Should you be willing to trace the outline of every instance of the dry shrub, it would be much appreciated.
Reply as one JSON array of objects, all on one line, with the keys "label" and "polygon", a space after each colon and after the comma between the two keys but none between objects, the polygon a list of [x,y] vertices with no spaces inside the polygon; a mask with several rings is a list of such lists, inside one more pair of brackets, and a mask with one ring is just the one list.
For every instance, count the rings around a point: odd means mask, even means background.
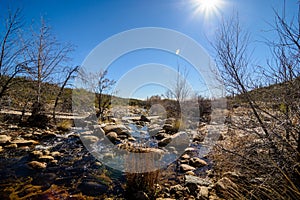
[{"label": "dry shrub", "polygon": [[[251,129],[244,129],[240,126],[232,126],[229,130],[227,139],[217,144],[210,158],[214,161],[214,173],[216,181],[224,177],[230,178],[237,186],[237,190],[231,192],[230,190],[220,196],[226,199],[300,199],[300,175],[299,171],[300,167],[296,151],[289,147],[285,143],[274,136],[262,137],[255,128]],[[245,127],[249,127],[249,125],[244,125]]]},{"label": "dry shrub", "polygon": [[57,129],[62,131],[66,131],[70,130],[73,125],[73,124],[72,120],[63,120],[58,123],[57,124]]}]

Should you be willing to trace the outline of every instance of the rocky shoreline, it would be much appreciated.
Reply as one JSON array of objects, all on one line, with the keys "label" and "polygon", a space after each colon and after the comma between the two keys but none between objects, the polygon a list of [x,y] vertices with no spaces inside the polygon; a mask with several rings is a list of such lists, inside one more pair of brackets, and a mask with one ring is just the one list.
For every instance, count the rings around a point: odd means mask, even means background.
[{"label": "rocky shoreline", "polygon": [[[143,115],[138,120],[129,119],[123,120],[114,119],[109,122],[100,124],[90,130],[80,131],[74,129],[67,132],[48,129],[43,129],[20,127],[16,125],[1,124],[0,143],[0,172],[1,176],[0,187],[0,199],[6,199],[13,198],[34,199],[47,198],[53,196],[54,199],[126,199],[126,173],[110,168],[97,159],[86,149],[85,140],[92,144],[101,144],[102,139],[92,134],[94,129],[101,129],[109,141],[119,148],[128,151],[143,151],[148,152],[152,151],[158,154],[163,154],[169,150],[176,151],[176,148],[167,148],[172,141],[182,141],[176,139],[181,137],[183,133],[176,128],[176,120],[171,118],[164,120],[157,118],[151,120]],[[191,139],[191,144],[181,153],[179,158],[164,168],[159,170],[159,180],[155,187],[156,192],[155,199],[219,199],[216,193],[225,188],[226,180],[214,184],[213,175],[211,168],[212,164],[207,157],[199,152],[201,146],[207,133],[208,125],[203,124],[195,129],[188,127],[184,131]],[[131,198],[136,199],[151,199],[144,191],[137,191]],[[113,154],[107,152],[103,154],[104,160],[113,158]]]}]

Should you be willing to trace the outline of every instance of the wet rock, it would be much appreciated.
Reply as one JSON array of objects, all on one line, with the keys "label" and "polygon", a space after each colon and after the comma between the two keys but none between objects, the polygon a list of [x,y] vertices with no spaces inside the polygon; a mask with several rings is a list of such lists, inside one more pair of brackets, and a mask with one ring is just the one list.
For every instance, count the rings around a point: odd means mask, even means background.
[{"label": "wet rock", "polygon": [[194,184],[200,186],[210,186],[212,184],[211,181],[210,181],[206,179],[201,178],[196,176],[190,175],[185,175],[185,182],[186,186],[188,184]]},{"label": "wet rock", "polygon": [[86,195],[93,196],[97,196],[106,193],[108,189],[108,186],[101,184],[97,182],[91,181],[83,181],[78,187],[83,194]]},{"label": "wet rock", "polygon": [[171,136],[172,141],[172,145],[176,146],[178,149],[179,147],[182,149],[183,152],[184,149],[181,148],[184,148],[188,146],[189,144],[189,139],[187,133],[183,132],[178,132]]},{"label": "wet rock", "polygon": [[38,150],[35,150],[30,153],[32,156],[37,158],[42,156],[43,154],[43,152]]},{"label": "wet rock", "polygon": [[178,128],[176,128],[171,124],[165,124],[163,127],[164,130],[168,133],[176,133],[178,130]]},{"label": "wet rock", "polygon": [[180,170],[183,172],[191,171],[195,170],[195,168],[187,164],[181,164],[180,166]]},{"label": "wet rock", "polygon": [[110,160],[114,158],[114,154],[112,153],[104,153],[103,156],[103,160]]},{"label": "wet rock", "polygon": [[3,147],[1,145],[0,147],[0,152],[4,151],[3,150]]},{"label": "wet rock", "polygon": [[28,166],[33,169],[45,169],[47,165],[46,164],[45,162],[34,161],[30,161],[32,162],[27,163]]},{"label": "wet rock", "polygon": [[205,138],[206,134],[202,133],[197,133],[199,134],[195,134],[193,138],[193,142],[203,142]]},{"label": "wet rock", "polygon": [[162,130],[161,129],[160,127],[150,127],[148,131],[150,136],[155,136],[156,138],[157,134],[160,134],[158,133]]},{"label": "wet rock", "polygon": [[158,132],[155,136],[155,137],[157,140],[161,140],[165,138],[166,138],[165,133],[161,132]]},{"label": "wet rock", "polygon": [[118,136],[116,132],[110,132],[105,136],[113,143],[114,143],[118,141],[119,141]]},{"label": "wet rock", "polygon": [[158,144],[159,147],[163,147],[168,145],[172,140],[172,139],[170,136],[169,138],[165,138],[159,141]]},{"label": "wet rock", "polygon": [[207,165],[206,161],[203,160],[197,157],[194,157],[189,160],[189,164],[194,167],[202,167]]},{"label": "wet rock", "polygon": [[140,120],[140,121],[147,122],[151,122],[150,119],[148,119],[145,115],[141,115]]},{"label": "wet rock", "polygon": [[4,135],[0,135],[0,144],[5,144],[10,142],[11,138],[10,136]]}]

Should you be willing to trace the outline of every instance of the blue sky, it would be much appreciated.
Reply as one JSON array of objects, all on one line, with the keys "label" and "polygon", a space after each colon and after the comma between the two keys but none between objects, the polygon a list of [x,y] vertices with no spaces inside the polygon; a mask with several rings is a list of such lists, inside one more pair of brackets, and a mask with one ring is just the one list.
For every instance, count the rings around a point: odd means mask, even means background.
[{"label": "blue sky", "polygon": [[[274,37],[273,32],[270,31],[271,27],[268,23],[272,23],[274,17],[273,8],[281,12],[283,7],[283,1],[275,0],[222,0],[222,4],[219,4],[217,11],[207,16],[202,12],[195,12],[196,0],[108,0],[104,1],[94,0],[23,0],[9,0],[11,1],[0,0],[0,10],[5,10],[9,4],[13,8],[19,7],[23,9],[24,19],[29,26],[32,22],[38,22],[41,16],[44,16],[59,41],[64,42],[72,42],[76,47],[73,56],[72,65],[81,65],[88,54],[99,44],[111,36],[130,29],[145,27],[159,27],[171,29],[178,31],[192,38],[196,41],[212,56],[212,49],[209,44],[209,40],[213,39],[215,31],[222,16],[227,17],[231,15],[234,10],[238,12],[241,20],[241,25],[249,31],[253,42],[252,45],[255,49],[252,56],[257,64],[264,65],[266,60],[269,55],[267,46],[263,44],[264,38],[270,38]],[[159,52],[149,51],[144,51],[116,61],[109,71],[109,76],[116,80],[120,79],[126,72],[135,67],[144,63],[155,62],[165,64],[175,68],[178,62],[183,65],[189,65],[184,61],[179,59],[174,55]],[[163,93],[165,89],[157,85],[152,87],[139,88],[133,95],[140,98]],[[297,0],[286,0],[286,13],[289,17],[296,14],[298,7]],[[191,82],[196,85],[201,85],[201,78],[197,77],[193,77],[193,69],[189,73]],[[201,90],[203,86],[199,86],[196,90]]]}]

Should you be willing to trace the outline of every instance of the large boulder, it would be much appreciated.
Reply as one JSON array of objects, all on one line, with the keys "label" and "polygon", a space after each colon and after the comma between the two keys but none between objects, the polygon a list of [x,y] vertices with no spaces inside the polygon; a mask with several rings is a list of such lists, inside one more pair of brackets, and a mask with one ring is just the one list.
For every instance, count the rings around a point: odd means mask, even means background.
[{"label": "large boulder", "polygon": [[114,132],[118,134],[118,135],[123,133],[127,133],[128,131],[128,129],[123,125],[107,125],[103,127],[103,131],[104,129],[105,133]]}]

